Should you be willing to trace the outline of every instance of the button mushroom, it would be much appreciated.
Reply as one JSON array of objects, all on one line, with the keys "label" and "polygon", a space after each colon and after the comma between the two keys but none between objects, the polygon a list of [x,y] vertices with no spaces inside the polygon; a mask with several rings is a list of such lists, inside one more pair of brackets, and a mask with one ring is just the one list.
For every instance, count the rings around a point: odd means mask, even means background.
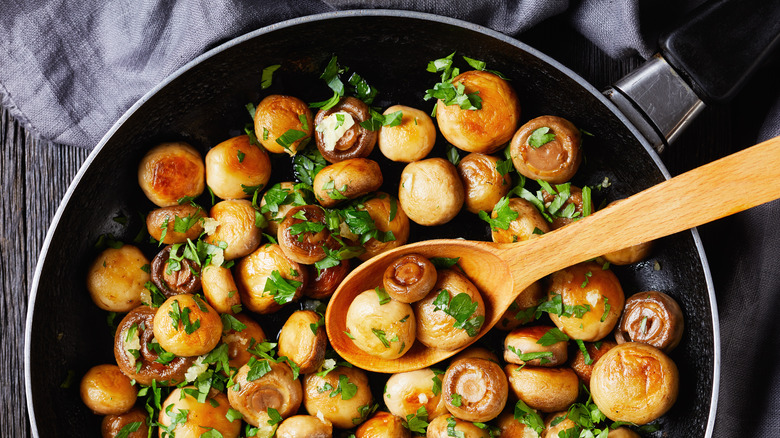
[{"label": "button mushroom", "polygon": [[529,323],[535,319],[535,315],[536,306],[546,298],[546,293],[543,288],[540,281],[536,281],[529,286],[522,292],[517,297],[505,312],[495,327],[501,330],[511,330],[523,324]]},{"label": "button mushroom", "polygon": [[475,214],[481,211],[492,211],[497,202],[508,193],[512,186],[511,176],[507,170],[502,174],[498,167],[499,159],[493,156],[479,153],[470,153],[458,163],[457,170],[465,188],[465,206],[467,210]]},{"label": "button mushroom", "polygon": [[416,321],[412,308],[409,304],[400,302],[391,298],[380,288],[364,291],[356,297],[349,306],[346,317],[346,328],[356,346],[367,353],[385,359],[393,359],[403,356],[412,346],[416,336]]},{"label": "button mushroom", "polygon": [[435,267],[430,260],[423,256],[418,254],[408,254],[394,261],[385,271],[383,275],[383,285],[388,294],[394,299],[404,303],[412,303],[423,298],[432,290],[436,283],[437,277],[437,272]]},{"label": "button mushroom", "polygon": [[508,384],[506,375],[497,363],[483,359],[475,358],[465,358],[452,363],[446,371],[442,384],[442,394],[447,410],[457,418],[474,422],[487,422],[498,416],[505,407],[508,396]]},{"label": "button mushroom", "polygon": [[81,398],[85,405],[95,413],[104,415],[125,413],[131,409],[137,400],[137,392],[132,381],[120,369],[117,365],[105,364],[92,367],[83,377],[80,384],[80,392]]},{"label": "button mushroom", "polygon": [[189,239],[195,241],[204,230],[203,223],[203,218],[205,214],[201,208],[191,203],[184,203],[179,205],[164,207],[153,210],[147,215],[146,220],[147,230],[151,237],[164,244],[184,243]]},{"label": "button mushroom", "polygon": [[259,204],[261,212],[268,223],[266,229],[269,234],[276,237],[278,233],[279,224],[284,218],[287,211],[296,206],[306,205],[314,203],[314,198],[310,187],[304,184],[297,184],[293,182],[281,182],[274,185],[264,193]]},{"label": "button mushroom", "polygon": [[223,327],[222,341],[228,346],[228,361],[229,367],[237,369],[248,363],[253,356],[249,350],[256,345],[265,341],[267,337],[260,325],[248,315],[240,312],[232,317],[240,324],[233,324]]},{"label": "button mushroom", "polygon": [[278,353],[280,357],[285,356],[294,362],[300,369],[300,374],[307,374],[315,371],[320,368],[324,360],[327,344],[327,336],[324,326],[320,324],[322,316],[311,310],[301,310],[292,313],[283,326],[279,334],[278,345]]},{"label": "button mushroom", "polygon": [[239,260],[235,269],[235,278],[243,305],[248,309],[254,312],[264,314],[276,312],[285,305],[300,298],[308,282],[308,271],[303,266],[288,258],[278,244],[267,244],[262,246],[249,255]]},{"label": "button mushroom", "polygon": [[495,224],[491,224],[491,236],[493,241],[497,243],[509,243],[528,240],[539,236],[550,231],[550,225],[536,208],[529,202],[521,198],[510,198],[506,201],[500,202],[491,210],[491,218],[496,219],[499,215],[508,213],[514,216],[510,211],[516,213],[517,217],[509,221],[504,229],[502,225]]},{"label": "button mushroom", "polygon": [[242,414],[245,421],[254,426],[265,425],[271,418],[268,410],[274,409],[282,419],[297,413],[302,401],[302,388],[300,380],[294,378],[292,370],[287,363],[263,359],[255,360],[254,358],[241,367],[233,378],[235,384],[228,387],[227,394],[231,406]]},{"label": "button mushroom", "polygon": [[596,362],[591,376],[590,389],[594,402],[607,417],[614,421],[624,421],[642,425],[653,421],[668,411],[676,401],[679,388],[679,374],[675,363],[659,349],[647,344],[629,342],[615,346]]},{"label": "button mushroom", "polygon": [[504,360],[509,363],[551,367],[565,363],[568,358],[568,341],[557,338],[549,340],[545,337],[552,330],[558,330],[554,327],[541,325],[542,326],[523,327],[513,330],[505,337],[504,346]]},{"label": "button mushroom", "polygon": [[335,163],[354,158],[363,158],[369,156],[377,142],[377,131],[373,131],[362,126],[361,123],[368,121],[371,117],[369,107],[362,101],[353,97],[345,97],[329,110],[320,110],[315,117],[315,138],[317,147],[324,158],[331,163]]},{"label": "button mushroom", "polygon": [[541,435],[542,438],[559,438],[563,433],[563,436],[571,436],[566,433],[576,432],[580,429],[576,423],[569,417],[567,410],[550,414],[545,418],[544,429]]},{"label": "button mushroom", "polygon": [[400,124],[393,126],[383,126],[380,130],[378,136],[378,146],[383,155],[392,161],[401,162],[410,162],[424,159],[434,146],[436,138],[436,129],[430,116],[421,110],[402,105],[393,105],[385,110],[383,114],[388,115],[399,111],[403,114]]},{"label": "button mushroom", "polygon": [[410,231],[410,223],[406,214],[400,206],[396,198],[384,192],[377,192],[374,196],[361,201],[357,206],[357,211],[364,211],[368,213],[376,228],[376,234],[363,242],[364,252],[357,257],[364,262],[374,256],[398,247],[407,243]]},{"label": "button mushroom", "polygon": [[253,195],[253,191],[247,192],[246,188],[263,187],[267,184],[271,174],[271,163],[266,150],[250,143],[249,135],[241,135],[219,143],[207,152],[205,159],[206,173],[206,182],[214,195],[224,200],[249,198]]},{"label": "button mushroom", "polygon": [[119,248],[107,248],[96,257],[89,269],[86,280],[87,289],[94,303],[103,310],[118,312],[127,312],[140,305],[144,295],[148,294],[144,286],[151,278],[148,270],[149,266],[149,261],[140,249],[131,245],[124,245]]},{"label": "button mushroom", "polygon": [[442,415],[431,421],[427,429],[426,438],[447,438],[455,436],[466,438],[490,438],[491,436],[486,427],[481,428],[471,422],[458,419],[451,414]]},{"label": "button mushroom", "polygon": [[544,367],[521,366],[514,364],[507,364],[504,369],[510,385],[511,390],[515,397],[521,400],[533,409],[548,413],[567,409],[570,405],[576,401],[579,394],[579,379],[572,369],[565,367],[550,368]]},{"label": "button mushroom", "polygon": [[184,257],[185,248],[179,244],[174,245],[168,245],[159,252],[152,261],[151,266],[151,277],[152,281],[165,296],[169,297],[180,294],[193,294],[201,290],[201,280],[200,276],[201,266],[194,261]]},{"label": "button mushroom", "polygon": [[315,416],[305,415],[295,415],[286,419],[280,423],[276,431],[275,438],[333,438],[333,427],[329,422],[321,420]]},{"label": "button mushroom", "polygon": [[212,389],[207,396],[205,401],[201,402],[193,394],[198,394],[198,389],[194,387],[178,388],[171,392],[164,402],[160,411],[158,419],[160,431],[160,436],[174,436],[178,438],[192,438],[201,437],[205,432],[212,430],[220,434],[224,438],[239,438],[242,422],[238,419],[229,419],[228,411],[231,407],[225,394]]},{"label": "button mushroom", "polygon": [[177,206],[180,199],[186,197],[196,198],[205,190],[205,168],[202,156],[195,148],[185,142],[171,142],[157,145],[147,152],[140,162],[138,169],[138,183],[144,193],[150,201],[160,207]]},{"label": "button mushroom", "polygon": [[182,294],[168,298],[158,309],[154,317],[153,330],[155,338],[162,348],[176,355],[185,357],[202,355],[211,351],[221,339],[222,331],[222,322],[219,314],[197,295]]},{"label": "button mushroom", "polygon": [[239,200],[227,200],[219,202],[212,207],[209,214],[210,218],[216,225],[214,229],[209,231],[205,241],[210,244],[217,246],[225,244],[224,255],[224,260],[231,260],[246,256],[259,246],[262,236],[261,230],[256,225],[256,211],[249,200],[237,199]]},{"label": "button mushroom", "polygon": [[569,365],[584,384],[589,385],[594,364],[608,351],[618,343],[607,340],[603,340],[595,343],[585,342],[583,344],[588,355],[588,360],[585,355],[579,348],[576,352]]},{"label": "button mushroom", "polygon": [[344,259],[337,265],[319,269],[313,277],[304,291],[304,295],[317,300],[329,298],[335,291],[341,282],[350,271],[350,263],[349,259]]},{"label": "button mushroom", "polygon": [[377,162],[366,158],[352,158],[326,166],[318,172],[313,181],[314,194],[321,205],[327,208],[333,207],[348,199],[354,199],[378,190],[382,186],[383,180],[382,172]]},{"label": "button mushroom", "polygon": [[515,419],[514,414],[511,410],[506,410],[497,418],[496,425],[499,430],[501,438],[539,438],[539,435],[529,426]]},{"label": "button mushroom", "polygon": [[338,248],[339,244],[332,236],[327,224],[326,210],[317,205],[306,205],[291,208],[285,215],[284,219],[279,226],[278,237],[279,244],[284,253],[289,259],[302,264],[313,264],[323,259],[327,256],[326,248],[332,250]]},{"label": "button mushroom", "polygon": [[624,312],[615,330],[615,338],[618,343],[633,342],[639,342],[649,344],[669,354],[680,342],[684,329],[684,321],[682,311],[678,303],[670,296],[664,293],[655,291],[637,293],[626,300]]},{"label": "button mushroom", "polygon": [[581,135],[579,130],[569,121],[560,117],[552,116],[542,116],[533,119],[524,124],[514,135],[511,142],[511,156],[516,170],[521,174],[531,179],[542,180],[555,184],[563,183],[570,180],[576,172],[581,162]]},{"label": "button mushroom", "polygon": [[463,109],[457,104],[447,105],[439,99],[436,106],[436,119],[443,136],[452,144],[462,150],[487,154],[495,152],[508,143],[515,133],[520,117],[520,106],[515,91],[507,81],[494,74],[484,71],[475,70],[462,73],[451,80],[452,85],[464,87],[464,94],[478,93],[481,103],[481,109]]},{"label": "button mushroom", "polygon": [[372,411],[373,399],[369,385],[367,373],[357,368],[336,367],[325,375],[313,374],[306,375],[303,380],[304,392],[304,405],[308,413],[330,422],[337,428],[349,429],[364,422]]},{"label": "button mushroom", "polygon": [[307,104],[299,98],[283,95],[269,95],[262,100],[255,109],[254,124],[255,136],[267,151],[274,153],[286,153],[293,156],[302,147],[302,143],[311,137],[314,126],[311,113]]},{"label": "button mushroom", "polygon": [[447,412],[441,393],[443,372],[428,368],[424,369],[394,374],[387,380],[383,395],[384,402],[390,412],[397,417],[406,418],[417,413],[420,408],[424,408],[429,421]]},{"label": "button mushroom", "polygon": [[411,438],[411,433],[404,425],[404,419],[387,412],[380,411],[376,413],[370,418],[356,429],[355,434],[355,438]]},{"label": "button mushroom", "polygon": [[[416,223],[427,226],[440,225],[449,222],[459,213],[464,203],[465,193],[462,182],[455,167],[448,161],[441,158],[431,158],[410,163],[402,171],[398,192],[398,196],[401,207],[410,219]],[[443,186],[448,190],[442,190]]]},{"label": "button mushroom", "polygon": [[240,296],[231,270],[222,266],[216,266],[209,263],[201,272],[201,285],[206,300],[218,313],[234,313],[234,311],[241,303]]},{"label": "button mushroom", "polygon": [[[551,193],[544,189],[542,190],[542,194],[545,205],[551,205],[559,199],[566,198],[561,206],[552,215],[551,229],[558,229],[585,215],[585,202],[582,189],[578,187],[567,184],[562,187],[550,187],[557,193]],[[591,200],[587,207],[591,213],[595,211]]]},{"label": "button mushroom", "polygon": [[117,438],[124,428],[126,431],[135,430],[124,435],[127,438],[146,438],[149,436],[148,415],[143,409],[136,407],[124,413],[120,414],[111,414],[104,417],[101,423],[101,432],[102,438]]}]

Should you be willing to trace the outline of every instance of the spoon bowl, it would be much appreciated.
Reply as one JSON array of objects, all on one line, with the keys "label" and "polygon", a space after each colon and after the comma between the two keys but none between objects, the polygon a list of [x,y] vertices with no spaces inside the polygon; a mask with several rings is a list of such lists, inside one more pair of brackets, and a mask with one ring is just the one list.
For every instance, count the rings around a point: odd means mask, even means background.
[{"label": "spoon bowl", "polygon": [[471,339],[471,344],[489,331],[497,322],[515,298],[533,282],[558,270],[601,255],[692,228],[770,201],[780,198],[780,136],[690,171],[654,186],[550,233],[522,242],[502,244],[454,239],[443,239],[419,242],[403,246],[376,256],[352,271],[344,280],[331,298],[325,316],[326,329],[332,346],[344,359],[358,367],[375,372],[396,373],[430,366],[455,354],[467,346],[451,351],[429,348],[418,342],[401,358],[388,360],[367,354],[358,348],[346,333],[346,315],[350,304],[359,293],[381,286],[384,271],[397,258],[413,252],[428,257],[458,258],[458,264],[480,291],[486,308],[485,321],[479,333]]}]

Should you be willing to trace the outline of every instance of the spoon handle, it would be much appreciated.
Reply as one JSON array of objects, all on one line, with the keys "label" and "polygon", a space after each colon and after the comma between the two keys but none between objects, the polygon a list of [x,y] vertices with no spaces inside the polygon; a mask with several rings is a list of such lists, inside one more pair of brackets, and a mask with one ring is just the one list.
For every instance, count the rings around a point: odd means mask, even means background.
[{"label": "spoon handle", "polygon": [[507,244],[496,248],[509,263],[518,288],[530,277],[539,278],[568,266],[608,253],[689,229],[776,199],[780,197],[780,136],[764,142],[677,176],[611,205],[596,213],[538,238],[516,244]]}]

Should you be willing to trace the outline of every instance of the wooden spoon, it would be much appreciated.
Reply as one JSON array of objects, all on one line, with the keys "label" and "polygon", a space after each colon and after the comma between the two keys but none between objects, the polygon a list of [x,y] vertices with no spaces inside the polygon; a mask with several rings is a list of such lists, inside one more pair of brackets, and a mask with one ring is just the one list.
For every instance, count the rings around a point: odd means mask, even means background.
[{"label": "wooden spoon", "polygon": [[485,322],[475,341],[494,326],[519,293],[535,281],[556,271],[603,254],[679,232],[770,201],[780,197],[780,136],[670,179],[559,229],[527,241],[506,244],[450,239],[424,241],[403,246],[376,256],[352,271],[340,285],[331,299],[325,315],[327,333],[334,349],[347,361],[358,367],[375,372],[394,373],[417,369],[432,365],[458,352],[427,348],[418,341],[402,358],[391,360],[381,359],[361,351],[345,333],[347,309],[354,298],[362,292],[380,286],[385,268],[399,257],[408,253],[418,253],[428,257],[459,257],[459,264],[481,293],[486,307]]}]

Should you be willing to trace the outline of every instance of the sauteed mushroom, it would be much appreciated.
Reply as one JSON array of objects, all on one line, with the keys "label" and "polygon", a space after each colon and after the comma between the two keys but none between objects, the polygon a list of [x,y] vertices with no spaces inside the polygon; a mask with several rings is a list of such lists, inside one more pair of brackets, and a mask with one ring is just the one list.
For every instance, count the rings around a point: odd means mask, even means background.
[{"label": "sauteed mushroom", "polygon": [[[614,265],[626,265],[638,262],[646,259],[652,250],[654,245],[652,241],[637,244],[630,247],[608,253],[602,256],[605,260]],[[621,201],[617,200],[609,203],[607,206],[614,204]]]},{"label": "sauteed mushroom", "polygon": [[648,344],[660,349],[667,353],[671,352],[680,342],[684,329],[684,321],[682,311],[678,303],[671,297],[664,293],[655,291],[637,293],[627,299],[624,312],[615,330],[615,338],[618,343],[633,342],[640,342]]},{"label": "sauteed mushroom", "polygon": [[310,187],[292,182],[282,182],[274,185],[264,193],[259,205],[262,213],[267,221],[267,232],[273,236],[277,236],[278,232],[279,224],[284,218],[287,211],[296,206],[306,205],[314,203],[313,194]]},{"label": "sauteed mushroom", "polygon": [[252,191],[247,192],[247,188],[263,187],[267,184],[271,174],[271,163],[266,150],[251,143],[248,135],[241,135],[219,143],[207,152],[205,159],[206,173],[206,182],[214,194],[221,199],[239,199],[248,198],[254,195]]},{"label": "sauteed mushroom", "polygon": [[266,336],[260,325],[248,315],[243,313],[240,313],[233,316],[237,321],[246,327],[239,329],[232,327],[223,327],[222,341],[228,346],[228,362],[230,367],[238,369],[250,361],[253,355],[249,350],[257,344],[266,341]]},{"label": "sauteed mushroom", "polygon": [[562,340],[546,345],[540,342],[544,336],[548,334],[554,327],[541,325],[541,326],[522,327],[514,330],[507,334],[504,343],[504,360],[509,363],[524,365],[553,367],[565,363],[568,358],[568,341]]},{"label": "sauteed mushroom", "polygon": [[639,434],[625,427],[619,427],[612,430],[608,433],[608,438],[641,438]]},{"label": "sauteed mushroom", "polygon": [[355,432],[355,438],[411,438],[411,434],[409,430],[405,428],[403,419],[387,412],[380,411],[375,413],[372,417],[358,427]]},{"label": "sauteed mushroom", "polygon": [[385,271],[383,275],[383,285],[388,294],[395,300],[405,303],[412,303],[422,299],[432,290],[436,283],[437,279],[437,272],[435,267],[430,260],[423,256],[418,254],[407,254],[393,262]]},{"label": "sauteed mushroom", "polygon": [[248,309],[256,313],[265,314],[275,312],[285,305],[300,298],[308,282],[308,271],[296,262],[288,258],[278,244],[265,244],[249,255],[241,259],[236,265],[235,278],[243,305]]},{"label": "sauteed mushroom", "polygon": [[228,387],[227,394],[231,406],[242,414],[245,421],[254,426],[265,425],[270,420],[269,409],[275,409],[283,419],[297,413],[302,401],[302,389],[300,380],[294,378],[292,370],[289,365],[283,362],[277,363],[271,360],[261,359],[253,359],[239,369],[233,380],[235,384]]},{"label": "sauteed mushroom", "polygon": [[320,110],[315,117],[315,138],[317,147],[322,155],[328,162],[335,163],[350,159],[367,157],[372,152],[377,141],[377,131],[370,130],[360,125],[371,118],[369,107],[362,101],[353,97],[344,97],[338,104],[327,110]]},{"label": "sauteed mushroom", "polygon": [[104,417],[101,423],[101,432],[102,438],[116,438],[122,429],[126,427],[133,427],[132,424],[137,424],[137,429],[133,432],[129,432],[125,438],[147,438],[149,433],[149,427],[147,423],[148,417],[147,413],[140,408],[136,407],[124,413],[120,414],[111,414]]},{"label": "sauteed mushroom", "polygon": [[169,297],[180,294],[192,294],[198,292],[201,288],[200,265],[191,260],[184,257],[183,255],[185,248],[177,244],[175,245],[168,245],[159,252],[152,261],[151,266],[151,280],[166,297]]},{"label": "sauteed mushroom", "polygon": [[608,351],[612,348],[617,345],[617,343],[609,340],[604,340],[596,343],[586,342],[584,343],[590,362],[586,361],[585,356],[582,351],[578,349],[571,361],[569,365],[579,377],[581,381],[589,386],[594,364]]},{"label": "sauteed mushroom", "polygon": [[549,414],[545,419],[544,429],[541,435],[542,438],[556,438],[560,437],[560,434],[572,429],[576,429],[577,425],[575,422],[568,417],[568,412],[564,410],[564,411]]},{"label": "sauteed mushroom", "polygon": [[507,364],[504,369],[509,382],[512,393],[530,407],[537,410],[548,413],[567,409],[570,405],[576,401],[579,394],[579,381],[574,371],[567,367],[559,367],[555,368],[522,366],[514,364]]},{"label": "sauteed mushroom", "polygon": [[520,117],[520,106],[515,91],[507,81],[494,74],[484,71],[475,70],[462,73],[451,80],[452,84],[465,86],[464,94],[478,93],[481,103],[481,109],[472,110],[462,109],[458,104],[446,105],[439,99],[436,106],[436,118],[440,129],[445,138],[456,147],[469,152],[478,152],[486,154],[495,152],[510,141],[515,133]]},{"label": "sauteed mushroom", "polygon": [[459,353],[455,355],[451,358],[451,364],[461,359],[470,358],[475,358],[484,359],[495,363],[500,364],[499,357],[494,352],[483,347],[473,345],[468,347]]},{"label": "sauteed mushroom", "polygon": [[[387,381],[383,395],[384,402],[390,412],[397,417],[406,418],[410,415],[415,415],[421,407],[425,408],[429,421],[447,412],[441,392],[441,380],[443,376],[441,371],[436,372],[429,367],[424,369],[394,374]],[[436,388],[440,389],[434,392]]]},{"label": "sauteed mushroom", "polygon": [[327,344],[327,336],[324,326],[320,324],[322,317],[314,311],[308,310],[299,310],[290,315],[279,333],[278,346],[278,353],[280,357],[285,356],[299,366],[301,375],[311,373],[320,368],[324,360]]},{"label": "sauteed mushroom", "polygon": [[287,153],[293,156],[301,147],[302,143],[312,136],[313,128],[313,122],[311,113],[307,104],[303,101],[295,97],[282,95],[269,95],[262,100],[255,109],[254,124],[255,136],[267,151],[274,153]]},{"label": "sauteed mushroom", "polygon": [[546,298],[546,293],[542,287],[541,281],[536,281],[529,286],[522,292],[517,297],[505,312],[495,327],[501,330],[511,330],[523,324],[529,323],[534,320],[534,311],[537,305]]},{"label": "sauteed mushroom", "polygon": [[180,199],[186,197],[196,198],[205,190],[205,169],[202,156],[195,148],[185,142],[172,142],[159,144],[148,151],[142,159],[138,168],[138,181],[139,185],[149,200],[160,207],[177,206]]},{"label": "sauteed mushroom", "polygon": [[203,292],[207,302],[219,313],[234,313],[234,309],[241,304],[240,296],[231,270],[222,266],[215,266],[209,263],[201,272],[201,284]]},{"label": "sauteed mushroom", "polygon": [[336,206],[346,200],[354,199],[380,189],[383,182],[382,172],[377,162],[364,158],[352,158],[329,165],[320,170],[314,178],[313,185],[315,196],[322,206],[328,208]]},{"label": "sauteed mushroom", "polygon": [[93,366],[83,377],[80,384],[80,393],[82,401],[95,413],[105,415],[112,414],[116,415],[124,413],[131,409],[137,400],[137,392],[132,381],[123,373],[118,366],[110,364]]},{"label": "sauteed mushroom", "polygon": [[389,232],[393,234],[390,239],[380,239],[372,237],[363,243],[364,252],[357,257],[365,261],[376,255],[407,243],[410,231],[410,223],[408,217],[400,206],[397,199],[391,195],[383,192],[377,192],[374,196],[361,202],[356,209],[368,212],[378,231],[383,234]]},{"label": "sauteed mushroom", "polygon": [[89,269],[86,283],[89,294],[95,304],[103,310],[118,312],[127,312],[141,304],[143,295],[149,295],[144,286],[151,278],[148,272],[149,262],[141,250],[131,245],[123,245],[120,249],[107,248],[96,257]]},{"label": "sauteed mushroom", "polygon": [[339,244],[332,236],[327,224],[326,212],[319,205],[306,205],[292,208],[288,211],[279,227],[278,236],[279,246],[288,258],[298,263],[305,264],[313,264],[325,258],[327,254],[325,248],[334,249],[338,248]]},{"label": "sauteed mushroom", "polygon": [[160,386],[171,386],[176,385],[184,381],[186,372],[195,361],[196,357],[177,357],[165,351],[155,339],[153,329],[156,310],[147,306],[139,306],[127,314],[118,325],[115,336],[114,349],[114,356],[117,363],[125,375],[142,385],[151,385],[153,380]]},{"label": "sauteed mushroom", "polygon": [[158,419],[160,426],[160,437],[164,436],[164,430],[168,436],[179,438],[196,438],[210,430],[220,433],[223,438],[238,438],[241,431],[241,419],[229,419],[227,414],[230,407],[227,396],[225,394],[212,389],[204,402],[200,402],[197,398],[193,396],[192,392],[198,393],[198,388],[190,386],[173,390],[162,405]]},{"label": "sauteed mushroom", "polygon": [[209,216],[216,223],[216,227],[209,231],[205,241],[210,244],[218,246],[226,244],[224,251],[224,260],[231,260],[246,256],[258,247],[262,238],[261,230],[256,225],[256,211],[249,200],[238,199],[221,201],[211,208]]},{"label": "sauteed mushroom", "polygon": [[370,413],[373,400],[366,373],[362,369],[345,367],[337,367],[325,375],[311,374],[306,375],[303,380],[304,392],[304,405],[308,413],[330,422],[337,428],[348,429],[355,427],[365,421]]},{"label": "sauteed mushroom", "polygon": [[194,241],[204,230],[202,218],[206,215],[201,208],[191,203],[182,203],[184,204],[159,208],[152,211],[147,215],[146,220],[147,230],[151,237],[165,244],[185,243],[189,239]]},{"label": "sauteed mushroom", "polygon": [[[550,225],[551,229],[557,229],[570,223],[577,217],[581,217],[585,215],[584,210],[584,201],[582,189],[578,187],[569,185],[569,196],[560,209],[561,213],[568,205],[574,205],[574,211],[571,217],[561,216],[554,216],[551,224]],[[542,193],[545,204],[552,203],[557,195],[542,189]],[[595,211],[591,200],[589,207],[590,213]]]},{"label": "sauteed mushroom", "polygon": [[505,407],[508,396],[508,385],[507,378],[500,366],[496,363],[488,360],[476,358],[465,358],[452,363],[445,373],[442,385],[442,397],[449,412],[458,418],[474,422],[486,422],[498,416]]},{"label": "sauteed mushroom", "polygon": [[427,429],[426,438],[447,438],[452,437],[454,433],[465,438],[491,438],[487,429],[480,428],[473,423],[468,421],[461,420],[449,414],[442,415],[431,421]]},{"label": "sauteed mushroom", "polygon": [[222,331],[222,322],[219,314],[197,295],[182,294],[168,298],[158,309],[154,317],[153,331],[155,338],[162,348],[178,356],[197,356],[205,354],[211,351],[221,339]]},{"label": "sauteed mushroom", "polygon": [[[444,224],[454,218],[460,211],[464,201],[465,193],[462,182],[455,167],[447,160],[440,158],[431,158],[410,163],[402,171],[398,196],[402,208],[411,220],[421,225],[431,226]],[[444,186],[448,190],[441,190]]]},{"label": "sauteed mushroom", "polygon": [[[536,208],[529,202],[524,199],[512,197],[508,199],[506,206],[501,208],[507,208],[512,211],[517,213],[517,217],[509,222],[507,229],[503,229],[499,227],[491,227],[491,236],[493,241],[499,243],[509,243],[528,240],[539,236],[550,231],[550,225]],[[493,208],[491,211],[491,216],[494,220],[499,214],[499,208]]]},{"label": "sauteed mushroom", "polygon": [[424,159],[434,146],[436,137],[436,129],[430,116],[421,110],[402,105],[393,105],[384,111],[384,116],[400,111],[402,112],[402,119],[400,124],[395,126],[383,126],[380,130],[378,136],[378,143],[380,150],[384,156],[393,161],[400,162],[410,162]]},{"label": "sauteed mushroom", "polygon": [[514,134],[511,144],[511,156],[516,170],[521,174],[529,178],[542,180],[555,184],[563,183],[571,180],[579,167],[581,160],[581,133],[571,122],[560,117],[552,116],[541,116],[528,121]]},{"label": "sauteed mushroom", "polygon": [[333,427],[329,422],[321,420],[315,416],[305,415],[295,415],[286,419],[280,423],[276,431],[275,438],[332,438],[333,434]]},{"label": "sauteed mushroom", "polygon": [[417,324],[412,308],[409,304],[400,302],[389,297],[380,287],[375,290],[367,290],[358,295],[349,306],[346,317],[346,326],[356,346],[367,353],[385,359],[394,359],[402,356],[411,348],[415,340]]},{"label": "sauteed mushroom", "polygon": [[497,426],[499,430],[501,438],[539,438],[539,435],[530,427],[514,418],[514,413],[510,410],[505,410],[497,419]]},{"label": "sauteed mushroom", "polygon": [[508,193],[512,186],[509,172],[501,173],[498,168],[499,159],[497,157],[480,153],[470,153],[458,163],[457,170],[465,188],[465,206],[467,210],[475,214],[481,211],[492,211],[497,202]]},{"label": "sauteed mushroom", "polygon": [[350,263],[349,259],[344,259],[337,265],[330,267],[319,269],[313,279],[312,278],[304,292],[305,296],[315,299],[325,299],[331,296],[342,281],[350,271]]}]

